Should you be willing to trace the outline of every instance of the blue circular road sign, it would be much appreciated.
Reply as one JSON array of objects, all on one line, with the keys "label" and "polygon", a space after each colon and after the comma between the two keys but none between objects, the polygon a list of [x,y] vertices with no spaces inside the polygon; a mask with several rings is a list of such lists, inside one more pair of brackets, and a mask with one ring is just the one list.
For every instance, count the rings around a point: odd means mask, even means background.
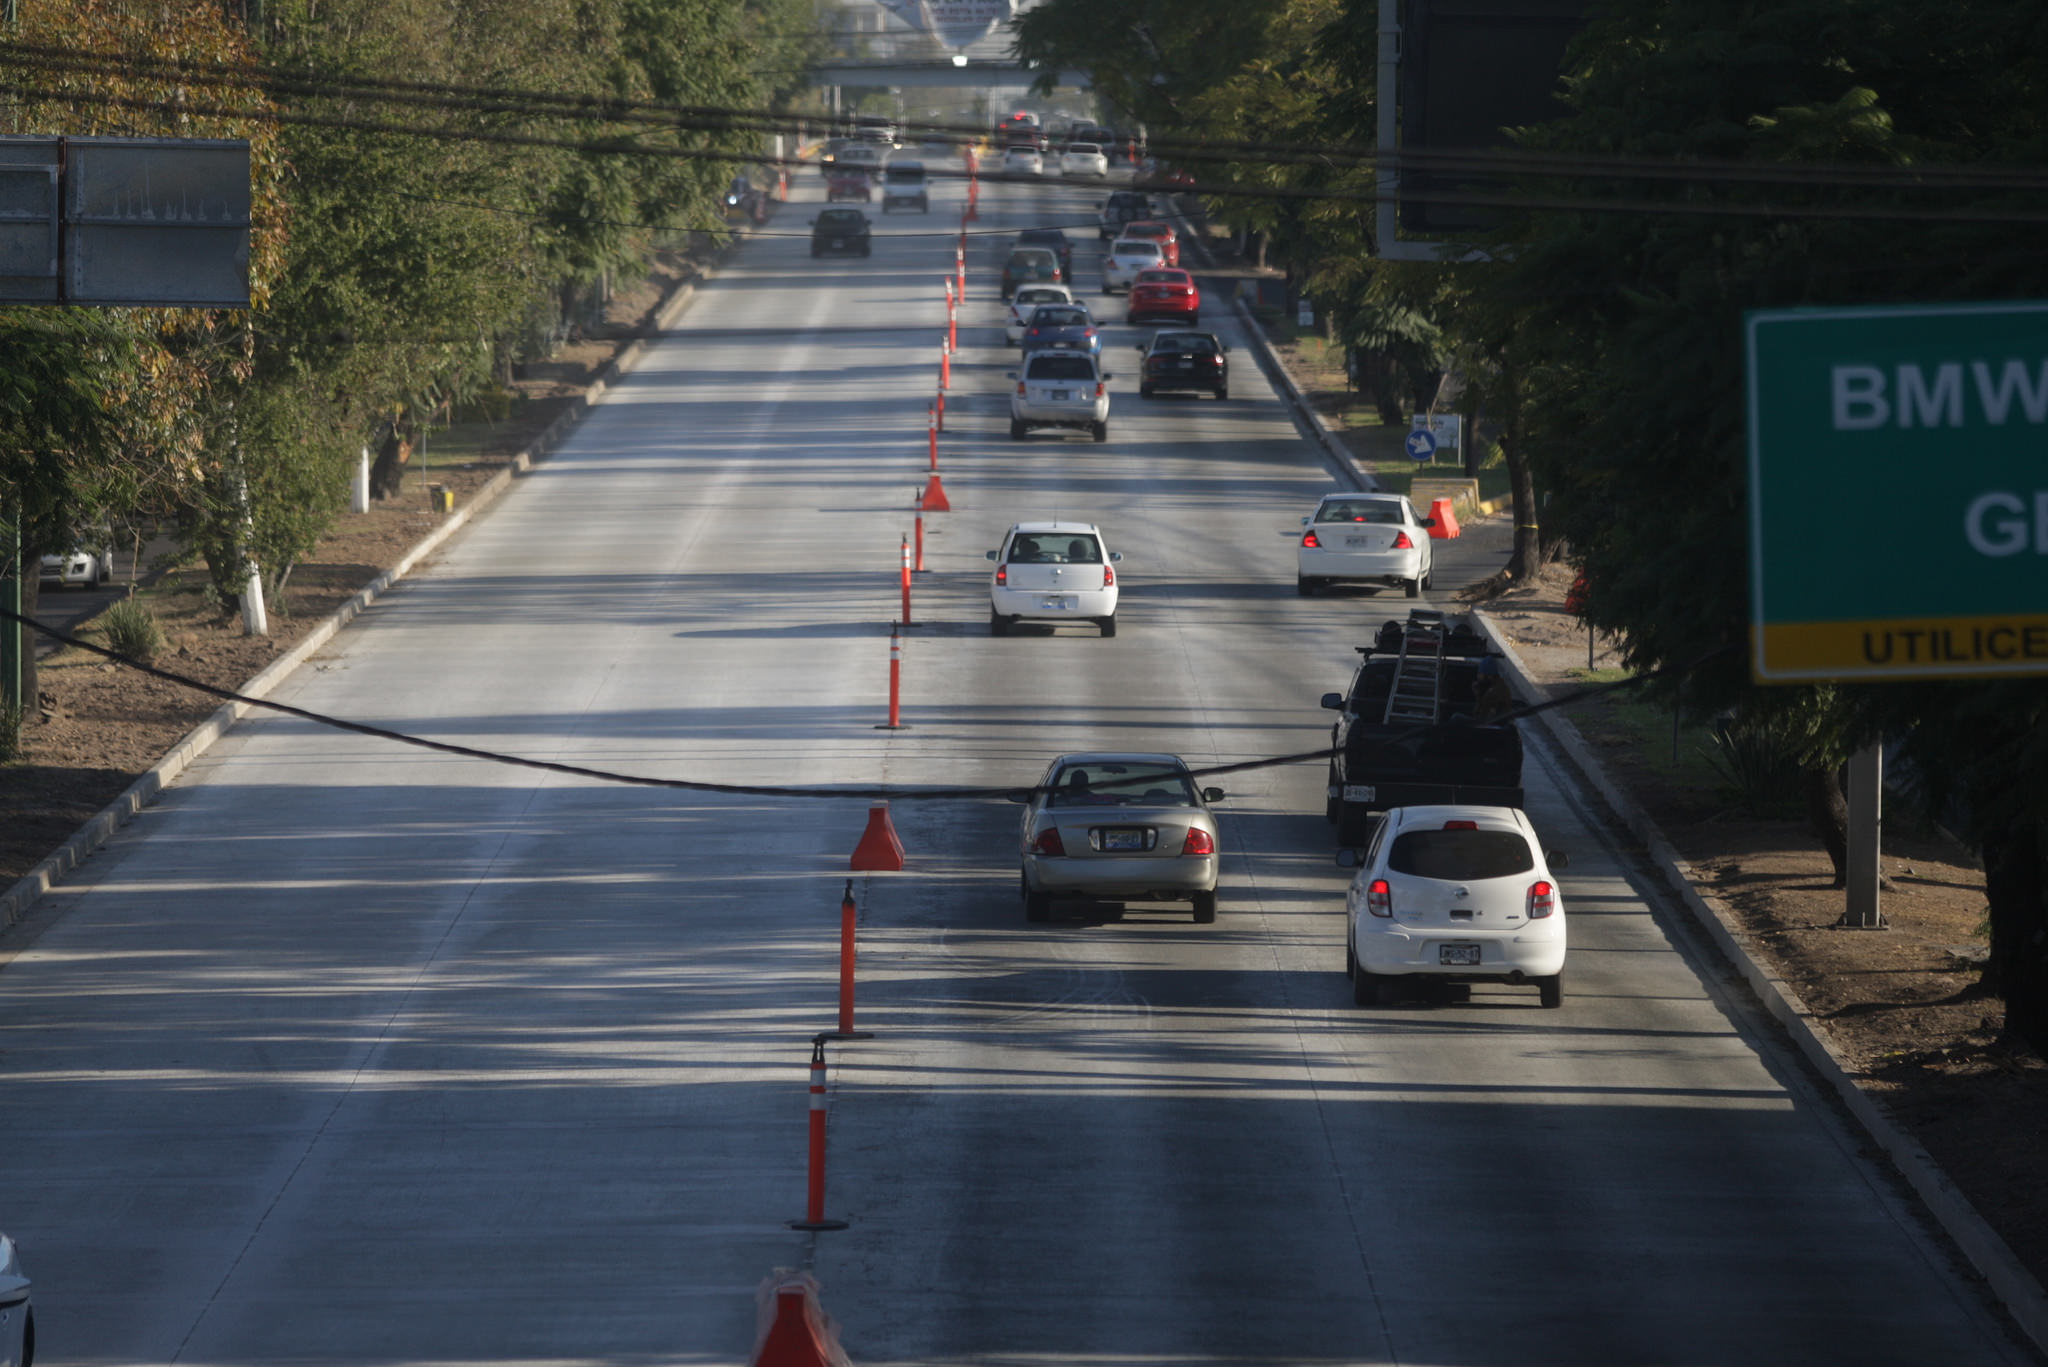
[{"label": "blue circular road sign", "polygon": [[1404,443],[1407,454],[1416,461],[1427,461],[1433,458],[1438,444],[1434,434],[1425,429],[1415,429],[1408,434]]}]

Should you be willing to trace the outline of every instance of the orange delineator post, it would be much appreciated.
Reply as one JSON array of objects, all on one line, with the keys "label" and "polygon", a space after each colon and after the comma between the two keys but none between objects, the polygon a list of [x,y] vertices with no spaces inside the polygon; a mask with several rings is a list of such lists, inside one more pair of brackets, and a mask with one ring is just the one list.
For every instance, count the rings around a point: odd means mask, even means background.
[{"label": "orange delineator post", "polygon": [[912,626],[911,611],[912,557],[908,536],[902,539],[901,570],[901,626],[906,627]]},{"label": "orange delineator post", "polygon": [[942,338],[940,374],[940,387],[942,391],[950,388],[950,371],[951,349]]},{"label": "orange delineator post", "polygon": [[921,573],[926,572],[924,553],[923,503],[921,498],[914,503],[915,512],[914,519],[914,547],[915,551],[913,573]]},{"label": "orange delineator post", "polygon": [[849,1226],[842,1220],[828,1220],[824,1214],[826,1139],[826,1082],[824,1048],[827,1034],[813,1036],[813,1053],[810,1065],[810,1080],[806,1214],[803,1220],[790,1222],[791,1228],[816,1231],[845,1229]]},{"label": "orange delineator post", "polygon": [[900,721],[901,641],[899,629],[892,626],[890,645],[888,722],[876,729],[904,729]]},{"label": "orange delineator post", "polygon": [[937,453],[937,439],[938,429],[936,411],[928,406],[928,432],[929,468],[933,471],[938,470]]},{"label": "orange delineator post", "polygon": [[1449,499],[1437,499],[1432,502],[1430,516],[1436,523],[1427,530],[1433,539],[1453,539],[1461,536],[1461,528],[1454,514],[1453,501]]},{"label": "orange delineator post", "polygon": [[838,1039],[873,1039],[872,1033],[855,1031],[854,1024],[857,907],[854,900],[849,879],[846,883],[841,906],[841,952]]},{"label": "orange delineator post", "polygon": [[945,430],[944,416],[945,412],[945,394],[943,388],[937,392],[935,399],[935,411],[937,430],[941,432]]}]

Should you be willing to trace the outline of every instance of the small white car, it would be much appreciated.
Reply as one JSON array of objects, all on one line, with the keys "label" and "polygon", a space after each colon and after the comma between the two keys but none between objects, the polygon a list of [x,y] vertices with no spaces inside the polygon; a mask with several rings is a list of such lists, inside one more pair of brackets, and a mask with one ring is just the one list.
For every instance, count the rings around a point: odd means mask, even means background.
[{"label": "small white car", "polygon": [[1108,161],[1103,149],[1096,143],[1078,142],[1067,145],[1060,157],[1060,172],[1066,176],[1091,176],[1105,179],[1108,174]]},{"label": "small white car", "polygon": [[837,150],[832,165],[833,169],[844,171],[861,171],[873,176],[879,175],[884,164],[884,149],[875,143],[857,140]]},{"label": "small white car", "polygon": [[11,1238],[0,1234],[0,1363],[10,1367],[31,1367],[35,1352],[35,1330],[30,1295],[31,1283],[22,1268],[17,1247]]},{"label": "small white car", "polygon": [[1057,303],[1072,304],[1075,300],[1071,290],[1067,285],[1031,284],[1020,286],[1013,295],[1009,305],[1005,326],[1006,342],[1013,346],[1020,345],[1029,317],[1038,305],[1044,303]]},{"label": "small white car", "polygon": [[1020,828],[1021,889],[1027,921],[1049,921],[1054,898],[1067,897],[1119,901],[1191,902],[1196,923],[1213,923],[1217,913],[1218,831],[1208,805],[1225,797],[1221,788],[1197,789],[1183,759],[1164,753],[1082,753],[1055,758],[1032,795],[1016,798],[1028,804]]},{"label": "small white car", "polygon": [[1057,522],[1018,523],[1007,532],[1002,547],[986,553],[997,564],[991,578],[990,635],[1004,636],[1020,621],[1052,622],[1093,621],[1103,637],[1115,637],[1119,587],[1115,567],[1122,554],[1106,550],[1099,529],[1092,524]]},{"label": "small white car", "polygon": [[1038,151],[1023,147],[1011,147],[1005,153],[1001,168],[1005,174],[1039,176],[1044,175],[1044,163],[1042,154]]},{"label": "small white car", "polygon": [[1101,357],[1073,351],[1034,351],[1025,357],[1022,370],[1006,373],[1016,383],[1010,399],[1010,437],[1022,441],[1032,427],[1054,427],[1087,430],[1098,443],[1108,441],[1107,419],[1110,403],[1106,382],[1114,377],[1101,369]]},{"label": "small white car", "polygon": [[113,573],[111,551],[105,548],[86,549],[80,548],[64,554],[51,554],[40,557],[39,578],[43,586],[89,588],[110,582]]},{"label": "small white car", "polygon": [[1103,262],[1101,292],[1108,295],[1119,289],[1128,291],[1141,271],[1167,266],[1161,244],[1154,239],[1121,237],[1114,241]]},{"label": "small white car", "polygon": [[1394,995],[1403,980],[1430,978],[1445,981],[1495,980],[1536,986],[1543,1008],[1560,1007],[1566,947],[1565,906],[1552,869],[1567,866],[1562,852],[1544,852],[1525,813],[1512,807],[1437,805],[1389,809],[1362,854],[1349,849],[1339,852],[1338,863],[1359,869],[1348,892],[1346,969],[1357,1005],[1372,1005]]},{"label": "small white car", "polygon": [[1301,519],[1302,531],[1297,551],[1297,590],[1305,598],[1337,584],[1379,584],[1402,587],[1407,597],[1414,598],[1431,585],[1433,565],[1432,518],[1418,516],[1407,496],[1386,493],[1335,493],[1324,496],[1313,513]]}]

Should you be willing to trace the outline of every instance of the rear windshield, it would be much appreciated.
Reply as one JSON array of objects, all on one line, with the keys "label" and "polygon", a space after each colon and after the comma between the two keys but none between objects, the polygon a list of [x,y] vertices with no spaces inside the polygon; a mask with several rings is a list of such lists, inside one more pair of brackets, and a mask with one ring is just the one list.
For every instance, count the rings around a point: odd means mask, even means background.
[{"label": "rear windshield", "polygon": [[1154,349],[1155,353],[1166,353],[1200,355],[1214,354],[1218,348],[1214,339],[1204,334],[1160,334],[1155,338]]},{"label": "rear windshield", "polygon": [[1068,297],[1063,289],[1039,286],[1020,289],[1015,297],[1018,304],[1038,304],[1054,302],[1068,302]]},{"label": "rear windshield", "polygon": [[1388,866],[1392,872],[1435,880],[1464,881],[1507,877],[1531,871],[1535,863],[1528,843],[1519,832],[1478,829],[1408,831],[1397,836],[1389,853]]},{"label": "rear windshield", "polygon": [[1030,320],[1031,325],[1060,327],[1089,325],[1090,319],[1086,311],[1078,306],[1064,305],[1044,305],[1035,310]]},{"label": "rear windshield", "polygon": [[1345,522],[1384,525],[1398,525],[1404,522],[1399,504],[1390,500],[1335,500],[1325,503],[1318,508],[1315,519],[1319,522]]},{"label": "rear windshield", "polygon": [[1184,769],[1159,764],[1099,762],[1073,765],[1061,770],[1054,778],[1051,791],[1047,796],[1047,807],[1160,805],[1193,807],[1198,801]]},{"label": "rear windshield", "polygon": [[1078,142],[1070,145],[1067,151],[1076,155],[1095,155],[1101,152],[1099,145],[1092,143]]},{"label": "rear windshield", "polygon": [[1094,381],[1096,377],[1092,360],[1084,355],[1037,355],[1032,359],[1026,372],[1027,379],[1039,381]]},{"label": "rear windshield", "polygon": [[1138,283],[1157,284],[1173,284],[1184,283],[1185,278],[1182,272],[1167,270],[1149,270],[1140,272],[1137,278]]},{"label": "rear windshield", "polygon": [[1036,268],[1042,268],[1054,265],[1055,259],[1049,250],[1041,248],[1015,249],[1009,258],[1009,264],[1013,266],[1028,266]]},{"label": "rear windshield", "polygon": [[1163,254],[1158,241],[1146,239],[1125,239],[1118,242],[1115,247],[1115,254],[1126,256],[1141,256],[1157,258]]},{"label": "rear windshield", "polygon": [[837,209],[828,209],[820,213],[818,222],[820,227],[845,228],[858,226],[862,221],[862,216],[859,210]]},{"label": "rear windshield", "polygon": [[921,183],[924,178],[924,169],[920,164],[911,166],[891,166],[887,169],[886,178],[889,182],[906,183]]},{"label": "rear windshield", "polygon": [[1099,540],[1093,534],[1051,533],[1019,534],[1012,540],[1007,559],[1011,564],[1101,564],[1103,559]]}]

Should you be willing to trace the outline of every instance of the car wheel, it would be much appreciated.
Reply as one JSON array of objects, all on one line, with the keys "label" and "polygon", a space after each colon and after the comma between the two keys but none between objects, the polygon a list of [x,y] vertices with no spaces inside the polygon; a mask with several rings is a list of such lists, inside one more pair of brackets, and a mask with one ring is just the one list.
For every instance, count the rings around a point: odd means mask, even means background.
[{"label": "car wheel", "polygon": [[1098,443],[1106,443],[1108,439],[1108,430],[1106,422],[1097,422],[1092,425],[1093,440]]},{"label": "car wheel", "polygon": [[1401,582],[1406,597],[1411,598],[1419,597],[1421,590],[1420,579],[1406,579]]},{"label": "car wheel", "polygon": [[1193,921],[1199,924],[1210,924],[1216,920],[1218,895],[1215,890],[1204,892],[1196,892],[1193,896]]},{"label": "car wheel", "polygon": [[1220,401],[1225,401],[1229,399],[1229,394],[1227,386],[1218,386],[1214,391],[1214,397]]},{"label": "car wheel", "polygon": [[1297,588],[1298,596],[1306,598],[1315,596],[1316,584],[1312,579],[1297,575]]},{"label": "car wheel", "polygon": [[1020,421],[1013,418],[1010,424],[1010,436],[1012,440],[1022,440],[1026,432],[1025,425]]},{"label": "car wheel", "polygon": [[1539,991],[1539,999],[1541,1007],[1547,1009],[1556,1009],[1562,1006],[1562,973],[1533,979]]},{"label": "car wheel", "polygon": [[1421,580],[1421,587],[1425,590],[1433,589],[1433,566],[1431,571],[1425,573]]},{"label": "car wheel", "polygon": [[1033,891],[1029,886],[1028,878],[1020,875],[1021,894],[1027,922],[1042,923],[1050,920],[1051,900],[1048,894]]},{"label": "car wheel", "polygon": [[1337,824],[1341,815],[1341,800],[1333,796],[1326,796],[1325,811],[1325,821],[1333,825]]},{"label": "car wheel", "polygon": [[1117,618],[1114,614],[1098,620],[1102,637],[1107,638],[1114,637],[1117,633]]},{"label": "car wheel", "polygon": [[1369,972],[1356,963],[1354,953],[1351,977],[1352,993],[1354,1005],[1369,1007],[1380,1004],[1382,997],[1380,976]]},{"label": "car wheel", "polygon": [[1008,635],[1010,626],[1009,619],[992,608],[989,621],[990,632],[991,636],[1000,637]]}]

